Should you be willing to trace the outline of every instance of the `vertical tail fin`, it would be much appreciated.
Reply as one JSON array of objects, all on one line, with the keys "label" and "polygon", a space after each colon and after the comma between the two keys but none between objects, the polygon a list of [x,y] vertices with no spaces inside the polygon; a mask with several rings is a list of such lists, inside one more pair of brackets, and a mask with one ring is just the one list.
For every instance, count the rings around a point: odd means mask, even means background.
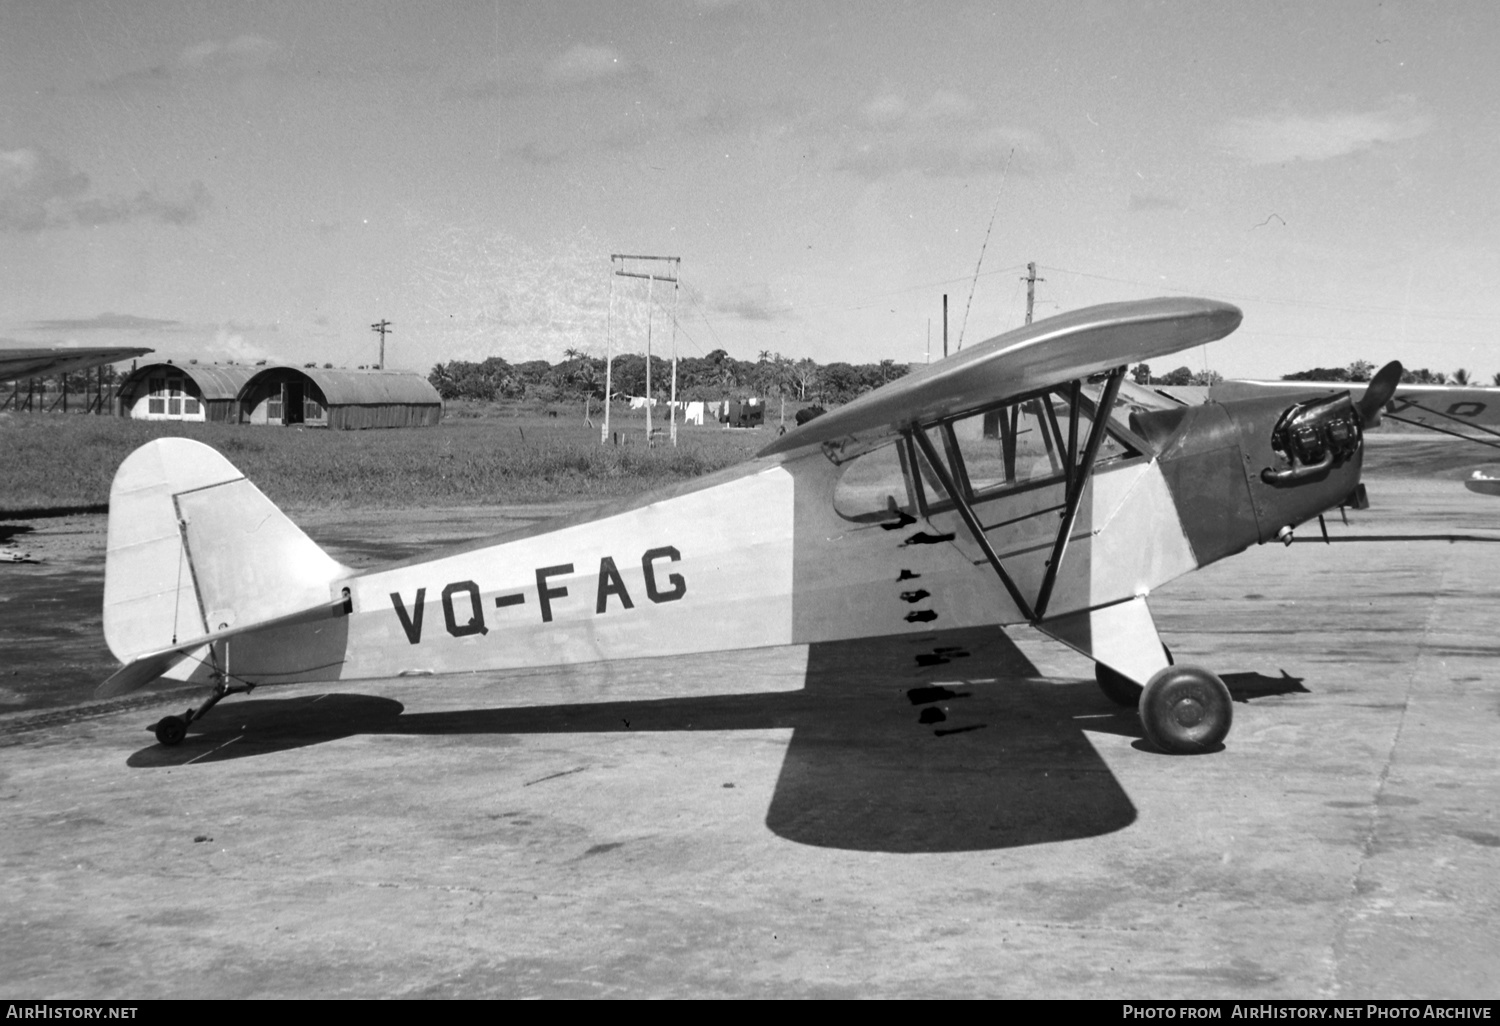
[{"label": "vertical tail fin", "polygon": [[195,641],[328,605],[338,581],[354,572],[331,558],[228,461],[211,447],[184,438],[163,438],[136,449],[118,468],[111,491],[105,575],[103,622],[106,641],[113,654],[126,664],[151,654],[188,647]]}]

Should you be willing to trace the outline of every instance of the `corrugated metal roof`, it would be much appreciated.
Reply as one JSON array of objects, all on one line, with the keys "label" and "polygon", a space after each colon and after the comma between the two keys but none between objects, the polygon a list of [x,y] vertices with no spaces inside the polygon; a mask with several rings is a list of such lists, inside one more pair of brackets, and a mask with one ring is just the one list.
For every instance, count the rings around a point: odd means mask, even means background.
[{"label": "corrugated metal roof", "polygon": [[250,366],[215,364],[181,364],[153,363],[140,366],[121,383],[121,390],[152,375],[179,374],[192,379],[199,387],[202,397],[206,401],[234,399],[238,397],[243,386],[257,373],[266,368]]},{"label": "corrugated metal roof", "polygon": [[328,405],[378,405],[382,404],[441,405],[441,398],[433,386],[422,376],[413,372],[342,370],[277,366],[269,366],[258,370],[294,370],[309,377],[321,390]]},{"label": "corrugated metal roof", "polygon": [[346,370],[307,368],[278,364],[255,366],[232,364],[178,364],[155,363],[141,366],[126,379],[132,383],[152,375],[181,374],[196,382],[204,400],[237,399],[253,379],[264,374],[291,372],[305,376],[318,386],[329,405],[442,405],[441,397],[425,378],[414,372]]}]

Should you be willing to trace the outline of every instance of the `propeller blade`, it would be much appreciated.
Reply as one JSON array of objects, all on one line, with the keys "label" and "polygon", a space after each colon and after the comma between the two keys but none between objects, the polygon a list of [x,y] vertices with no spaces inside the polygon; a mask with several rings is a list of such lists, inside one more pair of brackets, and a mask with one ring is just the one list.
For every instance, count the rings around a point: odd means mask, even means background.
[{"label": "propeller blade", "polygon": [[1391,361],[1384,366],[1372,379],[1364,394],[1356,404],[1366,428],[1374,427],[1380,423],[1380,412],[1393,396],[1403,373],[1403,367],[1399,361]]}]

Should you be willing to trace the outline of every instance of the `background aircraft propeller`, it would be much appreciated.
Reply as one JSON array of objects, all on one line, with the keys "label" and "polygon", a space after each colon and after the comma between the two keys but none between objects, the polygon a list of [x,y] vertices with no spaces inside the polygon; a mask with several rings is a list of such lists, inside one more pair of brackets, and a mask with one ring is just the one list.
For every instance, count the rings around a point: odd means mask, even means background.
[{"label": "background aircraft propeller", "polygon": [[1364,394],[1356,403],[1366,428],[1373,428],[1381,422],[1380,412],[1393,396],[1403,373],[1403,367],[1399,361],[1392,361],[1384,365],[1372,379]]}]

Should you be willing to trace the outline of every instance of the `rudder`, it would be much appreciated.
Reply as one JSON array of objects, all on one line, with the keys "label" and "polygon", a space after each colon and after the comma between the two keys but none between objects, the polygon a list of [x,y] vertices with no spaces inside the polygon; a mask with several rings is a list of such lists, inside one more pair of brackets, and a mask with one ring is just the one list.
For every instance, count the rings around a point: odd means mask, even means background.
[{"label": "rudder", "polygon": [[330,602],[336,582],[355,573],[326,554],[231,463],[211,447],[188,439],[164,437],[139,448],[119,466],[111,490],[106,560],[103,619],[106,642],[115,657],[128,664],[142,655],[180,647],[198,638],[272,620]]}]

